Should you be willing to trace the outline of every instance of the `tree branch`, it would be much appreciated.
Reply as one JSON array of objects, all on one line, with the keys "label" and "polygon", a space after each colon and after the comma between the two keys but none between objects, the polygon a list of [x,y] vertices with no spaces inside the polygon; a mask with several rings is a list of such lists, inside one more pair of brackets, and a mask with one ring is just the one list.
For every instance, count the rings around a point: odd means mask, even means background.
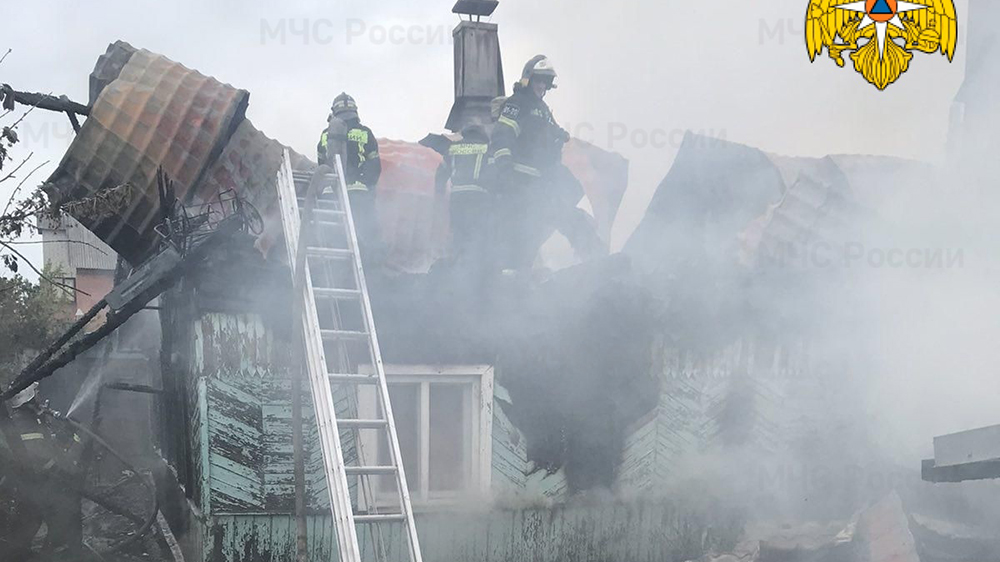
[{"label": "tree branch", "polygon": [[102,299],[97,303],[64,332],[60,337],[26,366],[22,370],[19,376],[23,376],[39,368],[67,343],[108,305],[105,299]]},{"label": "tree branch", "polygon": [[29,260],[21,253],[6,242],[0,241],[0,247],[6,248],[27,264],[40,278],[50,283],[54,286],[61,288],[67,295],[75,297],[75,293],[79,293],[89,297],[91,295],[83,291],[56,281],[47,276],[41,271]]},{"label": "tree branch", "polygon": [[78,244],[86,246],[96,250],[104,255],[108,255],[108,253],[101,248],[95,245],[85,241],[73,240],[36,240],[32,241],[6,241],[6,244],[15,245],[44,244],[57,243]]},{"label": "tree branch", "polygon": [[[11,196],[6,205],[3,212],[0,216],[4,216],[8,213],[9,208],[18,192],[19,193],[21,188],[30,177],[41,168],[49,163],[49,161],[45,161],[34,168],[22,179],[12,192]],[[32,152],[25,160],[25,162],[34,154]],[[0,180],[1,184],[4,180]],[[17,168],[13,171],[16,172]],[[21,165],[23,165],[23,161]],[[18,168],[20,168],[19,164]]]},{"label": "tree branch", "polygon": [[[25,111],[25,113],[21,115],[19,119],[12,124],[8,129],[15,129],[25,117],[33,111],[38,106],[35,104],[28,104],[30,105],[29,109]],[[48,96],[52,96],[49,93]],[[15,102],[17,99],[15,96]],[[17,92],[14,93],[17,94]]]},{"label": "tree branch", "polygon": [[[34,155],[32,151],[28,156],[23,159],[14,169],[0,180],[0,184],[1,183],[8,180],[12,178],[17,171],[26,164],[29,159]],[[4,215],[6,212],[5,208]],[[9,207],[9,201],[8,204]]]}]

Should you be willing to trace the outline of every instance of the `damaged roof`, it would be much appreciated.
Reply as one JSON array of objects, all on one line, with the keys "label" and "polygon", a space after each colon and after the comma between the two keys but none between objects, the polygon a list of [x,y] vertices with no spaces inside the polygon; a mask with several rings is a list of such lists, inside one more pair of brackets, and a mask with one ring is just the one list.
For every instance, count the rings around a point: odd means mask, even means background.
[{"label": "damaged roof", "polygon": [[756,148],[688,132],[671,169],[656,191],[645,216],[624,248],[642,269],[665,268],[677,273],[680,264],[705,259],[725,264],[739,263],[745,266],[757,265],[759,252],[769,250],[780,244],[802,245],[819,241],[840,241],[853,221],[870,216],[888,200],[899,195],[901,191],[926,188],[930,180],[929,166],[919,162],[893,157],[849,155],[828,156],[823,158],[789,157],[767,153]]},{"label": "damaged roof", "polygon": [[[232,212],[222,200],[236,196],[257,208],[265,222],[256,245],[266,256],[281,238],[274,184],[284,146],[256,129],[245,117],[249,93],[189,69],[163,56],[117,41],[99,59],[90,78],[91,113],[45,187],[52,199],[62,202],[103,195],[116,188],[123,190],[114,205],[73,208],[73,216],[134,266],[150,257],[160,240],[153,229],[163,218],[156,186],[156,172],[161,166],[173,182],[178,201],[200,213],[210,207],[218,218]],[[442,157],[417,143],[379,139],[383,171],[376,194],[380,225],[388,250],[386,268],[403,273],[426,273],[434,262],[449,252],[448,200],[435,193],[435,173]],[[563,159],[580,180],[589,199],[601,232],[608,235],[629,178],[626,159],[577,140],[567,144]],[[295,170],[313,170],[317,165],[290,150]]]},{"label": "damaged roof", "polygon": [[[100,91],[82,128],[45,186],[51,198],[61,202],[93,196],[105,190],[127,185],[131,188],[122,208],[75,212],[75,217],[135,266],[148,257],[157,240],[152,228],[162,217],[156,187],[156,170],[161,167],[174,182],[178,199],[185,202],[244,117],[250,93],[220,82],[154,53],[139,48],[130,56],[118,76]],[[99,63],[98,71],[106,67]]]}]

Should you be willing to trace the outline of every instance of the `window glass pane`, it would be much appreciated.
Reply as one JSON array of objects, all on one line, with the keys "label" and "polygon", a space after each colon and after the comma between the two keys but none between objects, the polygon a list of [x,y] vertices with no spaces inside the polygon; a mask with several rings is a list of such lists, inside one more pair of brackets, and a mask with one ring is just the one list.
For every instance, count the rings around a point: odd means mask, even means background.
[{"label": "window glass pane", "polygon": [[[76,295],[75,291],[76,285],[76,278],[56,278],[55,280],[62,285],[62,287],[56,286],[54,288],[56,299],[60,302],[74,304],[76,303]],[[70,312],[76,312],[74,310]]]},{"label": "window glass pane", "polygon": [[[419,467],[420,451],[419,423],[420,384],[389,384],[389,393],[408,486],[412,496],[419,495],[420,472]],[[391,465],[386,432],[379,430],[379,465]],[[395,476],[383,476],[379,487],[385,492],[395,492]]]},{"label": "window glass pane", "polygon": [[429,487],[431,491],[459,491],[467,488],[467,480],[469,448],[468,442],[471,429],[471,423],[465,410],[465,396],[470,387],[466,385],[450,384],[430,384]]}]

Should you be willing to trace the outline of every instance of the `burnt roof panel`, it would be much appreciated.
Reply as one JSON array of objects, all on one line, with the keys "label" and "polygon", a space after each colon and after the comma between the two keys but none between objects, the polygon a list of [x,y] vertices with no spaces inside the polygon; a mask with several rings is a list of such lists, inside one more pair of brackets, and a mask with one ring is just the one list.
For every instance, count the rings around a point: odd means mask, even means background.
[{"label": "burnt roof panel", "polygon": [[126,184],[130,184],[132,196],[123,208],[94,214],[77,213],[75,218],[93,231],[133,265],[148,257],[157,240],[152,228],[160,215],[156,183],[156,169],[161,166],[174,183],[177,197],[183,202],[226,144],[234,129],[244,119],[249,93],[205,76],[157,54],[141,49],[133,53],[119,75],[100,92],[82,129],[47,184],[49,195],[60,201],[77,200]]}]

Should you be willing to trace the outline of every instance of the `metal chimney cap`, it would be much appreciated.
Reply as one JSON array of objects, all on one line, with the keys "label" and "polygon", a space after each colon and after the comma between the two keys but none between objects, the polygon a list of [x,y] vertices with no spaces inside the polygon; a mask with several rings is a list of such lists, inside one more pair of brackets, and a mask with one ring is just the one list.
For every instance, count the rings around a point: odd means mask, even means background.
[{"label": "metal chimney cap", "polygon": [[453,9],[453,13],[474,16],[491,16],[499,4],[499,0],[458,0]]}]

